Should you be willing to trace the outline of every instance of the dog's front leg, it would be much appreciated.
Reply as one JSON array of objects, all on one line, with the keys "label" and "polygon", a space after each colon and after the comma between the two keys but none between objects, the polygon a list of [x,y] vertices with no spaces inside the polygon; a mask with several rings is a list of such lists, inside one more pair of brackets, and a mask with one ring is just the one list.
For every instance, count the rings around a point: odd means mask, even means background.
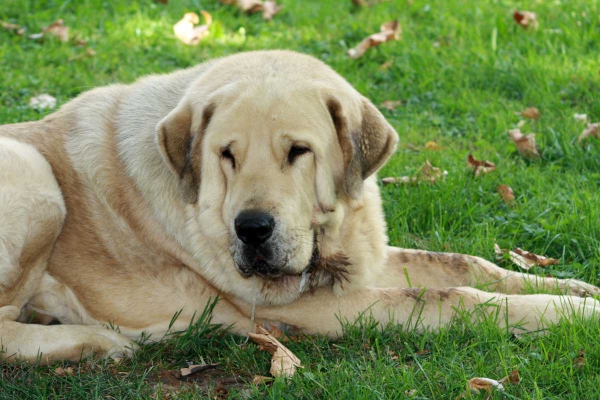
[{"label": "dog's front leg", "polygon": [[386,267],[375,284],[380,287],[434,287],[441,288],[445,287],[476,286],[486,290],[511,294],[523,293],[527,290],[550,292],[578,296],[600,295],[598,287],[573,279],[559,279],[546,277],[506,270],[482,258],[463,254],[434,252],[388,247],[388,255]]},{"label": "dog's front leg", "polygon": [[274,321],[293,326],[308,334],[324,334],[337,338],[342,332],[342,322],[347,321],[351,323],[361,316],[371,317],[384,326],[389,322],[420,330],[426,328],[435,329],[448,323],[458,310],[465,310],[473,321],[484,315],[494,317],[499,326],[516,333],[543,329],[548,322],[555,323],[562,317],[570,318],[576,313],[586,318],[595,315],[600,315],[600,303],[592,299],[568,296],[556,296],[543,294],[522,296],[484,292],[470,287],[442,289],[395,288],[391,289],[377,288],[358,289],[338,296],[329,288],[322,288],[312,294],[308,294],[288,305],[273,307],[261,307],[257,309],[258,321]]}]

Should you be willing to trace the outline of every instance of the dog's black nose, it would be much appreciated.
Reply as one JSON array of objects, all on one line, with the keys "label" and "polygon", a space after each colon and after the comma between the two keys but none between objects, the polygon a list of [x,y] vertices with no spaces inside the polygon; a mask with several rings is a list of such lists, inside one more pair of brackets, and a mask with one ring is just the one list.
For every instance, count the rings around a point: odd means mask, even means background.
[{"label": "dog's black nose", "polygon": [[266,242],[271,236],[275,226],[275,219],[270,215],[261,211],[249,210],[240,213],[234,220],[237,237],[245,244],[256,246]]}]

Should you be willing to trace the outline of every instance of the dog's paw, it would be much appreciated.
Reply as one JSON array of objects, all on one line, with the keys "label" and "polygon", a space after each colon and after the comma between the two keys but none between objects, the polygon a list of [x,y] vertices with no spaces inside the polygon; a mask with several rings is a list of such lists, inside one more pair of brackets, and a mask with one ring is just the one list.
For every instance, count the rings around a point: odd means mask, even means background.
[{"label": "dog's paw", "polygon": [[600,296],[600,289],[595,286],[582,281],[577,280],[573,279],[563,279],[565,280],[560,280],[559,287],[561,291],[567,295],[582,297]]},{"label": "dog's paw", "polygon": [[92,346],[93,348],[93,353],[114,359],[127,357],[131,357],[135,351],[140,347],[137,344],[118,332],[106,329],[99,328],[97,333],[91,337],[91,341],[94,342]]}]

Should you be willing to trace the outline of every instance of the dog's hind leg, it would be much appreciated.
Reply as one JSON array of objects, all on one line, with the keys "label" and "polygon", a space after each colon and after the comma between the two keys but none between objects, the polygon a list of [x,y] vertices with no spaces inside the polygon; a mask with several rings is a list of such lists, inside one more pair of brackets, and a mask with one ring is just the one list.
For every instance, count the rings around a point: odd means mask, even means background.
[{"label": "dog's hind leg", "polygon": [[53,326],[31,325],[18,322],[27,303],[37,292],[55,243],[61,231],[66,212],[61,192],[47,161],[34,147],[10,139],[0,137],[0,360],[9,361],[20,359],[45,363],[61,359],[76,360],[91,353],[128,352],[129,340],[117,333],[99,327],[77,326]]},{"label": "dog's hind leg", "polygon": [[420,287],[437,288],[467,286],[476,286],[484,290],[513,294],[525,293],[529,290],[535,292],[546,292],[579,296],[596,295],[600,293],[597,287],[581,281],[570,279],[559,279],[512,271],[504,269],[482,258],[463,254],[431,252],[388,247],[388,253],[387,264],[376,286],[383,287]]}]

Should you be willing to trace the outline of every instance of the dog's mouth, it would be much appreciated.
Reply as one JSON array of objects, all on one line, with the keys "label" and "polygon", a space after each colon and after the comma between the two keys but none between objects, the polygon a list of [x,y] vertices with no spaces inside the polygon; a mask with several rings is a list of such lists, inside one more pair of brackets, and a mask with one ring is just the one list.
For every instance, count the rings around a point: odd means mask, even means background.
[{"label": "dog's mouth", "polygon": [[298,291],[303,292],[307,289],[311,291],[325,282],[332,284],[337,281],[343,284],[349,280],[347,267],[350,265],[346,256],[338,253],[328,258],[321,257],[317,245],[313,250],[313,254],[307,266],[300,272],[292,272],[286,271],[286,266],[278,266],[268,262],[264,257],[257,255],[251,263],[235,263],[235,267],[242,277],[249,278],[254,276],[273,283],[282,283],[298,285]]}]

